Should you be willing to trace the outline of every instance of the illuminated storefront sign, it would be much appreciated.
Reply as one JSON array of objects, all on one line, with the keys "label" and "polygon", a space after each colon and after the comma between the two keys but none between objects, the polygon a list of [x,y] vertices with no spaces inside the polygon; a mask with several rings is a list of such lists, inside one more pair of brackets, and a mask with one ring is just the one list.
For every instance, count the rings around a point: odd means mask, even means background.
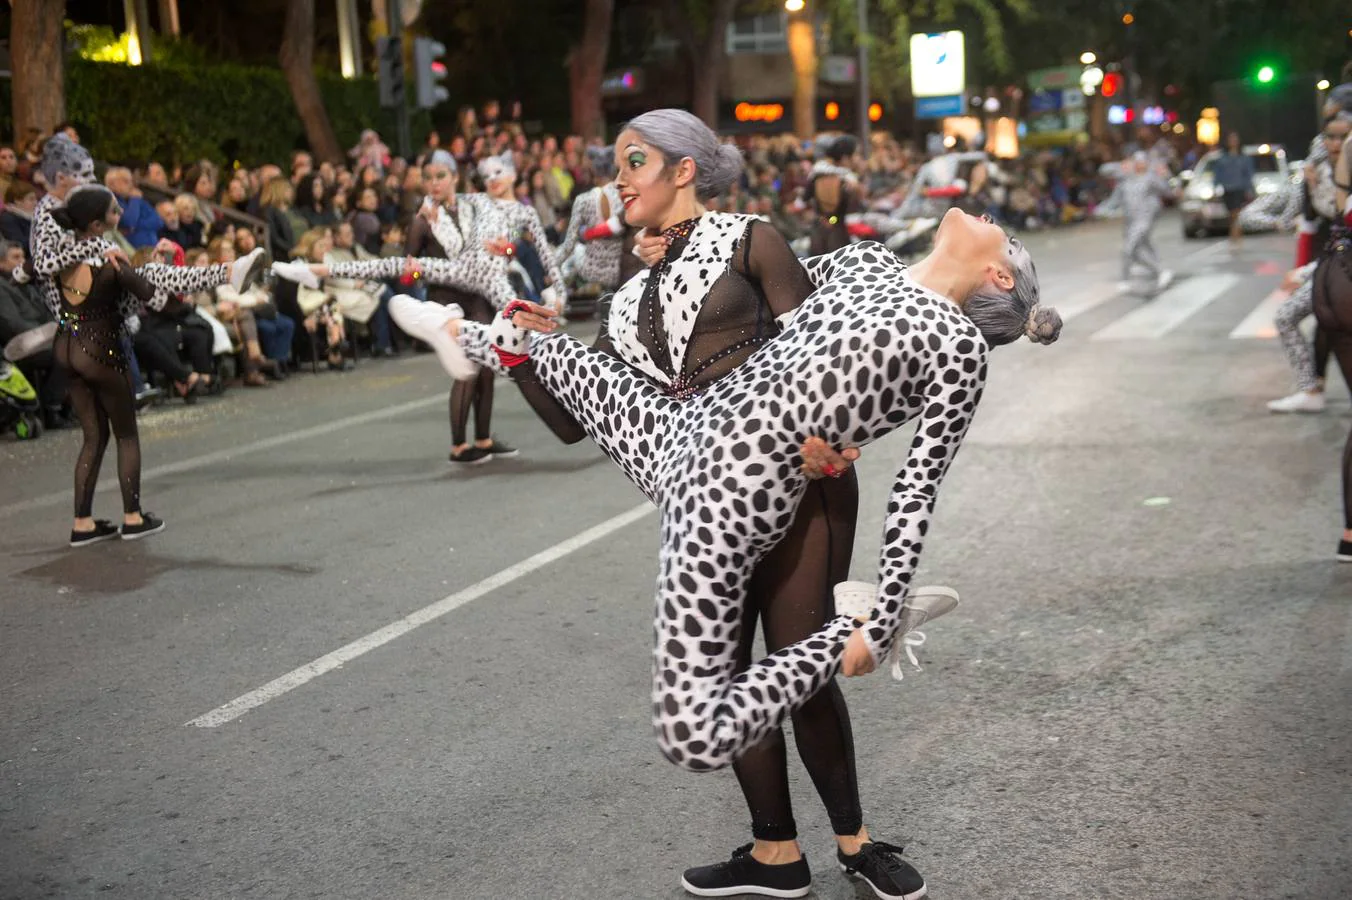
[{"label": "illuminated storefront sign", "polygon": [[934,34],[913,34],[910,39],[911,83],[913,96],[917,98],[958,95],[962,94],[965,88],[965,58],[964,37],[962,31],[950,31]]},{"label": "illuminated storefront sign", "polygon": [[784,105],[777,103],[756,104],[742,102],[736,105],[734,109],[734,116],[738,122],[763,122],[770,123],[778,121],[784,117]]}]

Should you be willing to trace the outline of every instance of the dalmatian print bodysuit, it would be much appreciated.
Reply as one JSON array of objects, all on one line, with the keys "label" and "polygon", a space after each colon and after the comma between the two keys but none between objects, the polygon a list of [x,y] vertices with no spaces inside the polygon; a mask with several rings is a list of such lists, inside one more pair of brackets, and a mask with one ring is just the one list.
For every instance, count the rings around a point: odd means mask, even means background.
[{"label": "dalmatian print bodysuit", "polygon": [[[493,199],[484,194],[458,194],[453,212],[443,207],[430,228],[431,235],[441,247],[447,259],[457,261],[462,290],[484,297],[495,309],[501,309],[517,297],[508,276],[509,263],[507,257],[489,253],[484,246],[485,241],[508,237],[508,219]],[[379,276],[342,274],[334,270],[335,277],[375,277]],[[422,244],[411,232],[409,243],[411,247]],[[419,220],[415,220],[415,230]]]},{"label": "dalmatian print bodysuit", "polygon": [[[796,453],[805,438],[816,434],[835,446],[862,446],[918,419],[918,430],[895,482],[884,522],[878,603],[862,633],[875,659],[881,659],[892,643],[941,481],[970,423],[984,385],[988,345],[955,304],[911,282],[897,258],[876,243],[865,242],[804,263],[816,288],[777,338],[762,345],[748,360],[699,393],[680,398],[680,386],[662,385],[659,366],[631,365],[564,334],[524,336],[502,318],[487,327],[462,321],[460,343],[473,360],[505,372],[495,347],[528,352],[538,379],[661,512],[660,572],[657,583],[653,695],[655,728],[664,756],[684,768],[701,771],[727,766],[835,675],[854,621],[837,617],[811,637],[767,657],[735,677],[735,652],[747,582],[757,561],[785,536],[806,486]],[[728,224],[715,221],[690,237],[690,260],[714,259]]]},{"label": "dalmatian print bodysuit", "polygon": [[[34,215],[32,239],[34,266],[49,307],[59,319],[61,314],[61,293],[57,280],[58,272],[83,261],[100,266],[104,261],[104,253],[117,248],[110,242],[101,238],[77,241],[72,233],[60,227],[51,212],[62,203],[49,193],[39,202]],[[155,310],[161,310],[173,294],[190,293],[209,290],[229,282],[231,269],[230,265],[215,265],[207,267],[174,266],[152,263],[137,268],[136,272],[155,288],[154,296],[145,304]],[[139,325],[140,300],[130,294],[124,294],[120,306],[121,313],[130,330],[134,331]]]},{"label": "dalmatian print bodysuit", "polygon": [[564,240],[558,249],[556,258],[567,276],[576,275],[581,281],[600,285],[604,290],[614,290],[620,283],[624,240],[619,237],[604,238],[583,242],[580,237],[584,231],[607,220],[601,211],[603,195],[611,216],[619,215],[622,207],[618,189],[612,182],[582,193],[574,200]]}]

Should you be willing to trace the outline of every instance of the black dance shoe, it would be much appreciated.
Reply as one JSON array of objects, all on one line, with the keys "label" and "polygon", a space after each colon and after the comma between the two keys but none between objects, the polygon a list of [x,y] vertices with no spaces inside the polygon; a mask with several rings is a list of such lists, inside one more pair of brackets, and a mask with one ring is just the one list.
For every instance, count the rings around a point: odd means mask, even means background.
[{"label": "black dance shoe", "polygon": [[166,523],[152,514],[142,512],[142,522],[138,525],[129,525],[124,523],[121,528],[121,539],[125,541],[135,540],[164,531]]},{"label": "black dance shoe", "polygon": [[771,865],[760,863],[750,855],[753,844],[747,844],[735,850],[729,861],[685,870],[681,880],[682,886],[689,894],[704,897],[723,897],[737,895],[750,895],[783,898],[796,898],[806,896],[811,888],[811,873],[805,857],[789,864]]},{"label": "black dance shoe", "polygon": [[97,543],[117,537],[119,533],[118,528],[106,520],[99,519],[95,521],[94,529],[87,531],[80,531],[72,530],[70,540],[70,546],[79,547]]},{"label": "black dance shoe", "polygon": [[1352,541],[1346,540],[1340,540],[1337,553],[1337,559],[1342,562],[1347,562],[1352,563]]},{"label": "black dance shoe", "polygon": [[927,894],[927,887],[923,878],[915,868],[900,858],[904,848],[881,842],[867,842],[862,845],[860,852],[854,855],[847,855],[838,849],[837,858],[842,871],[851,879],[862,880],[871,887],[875,895],[883,900],[917,900]]}]

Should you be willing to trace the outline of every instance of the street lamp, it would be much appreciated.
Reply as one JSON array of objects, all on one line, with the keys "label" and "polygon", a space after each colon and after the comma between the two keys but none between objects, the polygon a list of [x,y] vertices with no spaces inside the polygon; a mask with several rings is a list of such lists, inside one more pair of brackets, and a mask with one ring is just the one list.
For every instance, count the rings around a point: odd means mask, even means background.
[{"label": "street lamp", "polygon": [[1080,56],[1080,63],[1087,66],[1096,62],[1097,58],[1096,54],[1091,51],[1085,51]]},{"label": "street lamp", "polygon": [[785,0],[784,6],[787,11],[793,13],[803,11],[805,4],[804,0]]},{"label": "street lamp", "polygon": [[1330,81],[1327,79],[1321,79],[1316,85],[1317,90],[1321,91],[1325,91],[1329,89],[1331,85]]}]

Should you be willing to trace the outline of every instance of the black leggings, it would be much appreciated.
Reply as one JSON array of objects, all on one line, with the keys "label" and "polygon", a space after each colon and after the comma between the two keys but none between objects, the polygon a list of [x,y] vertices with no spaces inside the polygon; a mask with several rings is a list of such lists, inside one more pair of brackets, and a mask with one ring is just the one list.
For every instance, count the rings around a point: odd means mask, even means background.
[{"label": "black leggings", "polygon": [[[739,650],[738,672],[751,664],[756,621],[760,618],[768,653],[809,637],[834,616],[833,585],[848,579],[858,502],[858,483],[852,470],[841,477],[809,484],[790,533],[764,558],[752,576]],[[843,694],[835,679],[791,715],[797,750],[823,802],[836,835],[855,835],[863,827],[850,720]],[[741,756],[733,766],[751,813],[753,836],[760,840],[785,841],[798,836],[789,793],[786,744],[782,730],[777,730]]]},{"label": "black leggings", "polygon": [[[1326,337],[1330,350],[1337,359],[1346,384],[1352,388],[1352,237],[1344,237],[1342,243],[1319,265],[1314,274],[1312,305],[1320,330]],[[1345,529],[1352,529],[1352,432],[1349,433],[1342,457],[1342,480]]]},{"label": "black leggings", "polygon": [[[487,440],[491,438],[491,418],[494,395],[494,374],[486,368],[481,370],[475,379],[467,381],[456,381],[451,390],[449,400],[449,415],[453,447],[468,443],[466,435],[471,409],[474,413],[474,431],[476,440]],[[442,304],[453,302],[462,306],[467,320],[483,323],[490,322],[495,311],[485,298],[460,291],[429,291],[429,299]]]},{"label": "black leggings", "polygon": [[75,516],[80,519],[92,516],[93,498],[102,461],[111,433],[117,437],[118,474],[125,514],[140,513],[140,488],[141,458],[132,385],[128,372],[102,362],[85,349],[87,345],[64,329],[57,336],[53,347],[57,364],[67,372],[69,398],[83,428],[83,442],[75,470]]}]

